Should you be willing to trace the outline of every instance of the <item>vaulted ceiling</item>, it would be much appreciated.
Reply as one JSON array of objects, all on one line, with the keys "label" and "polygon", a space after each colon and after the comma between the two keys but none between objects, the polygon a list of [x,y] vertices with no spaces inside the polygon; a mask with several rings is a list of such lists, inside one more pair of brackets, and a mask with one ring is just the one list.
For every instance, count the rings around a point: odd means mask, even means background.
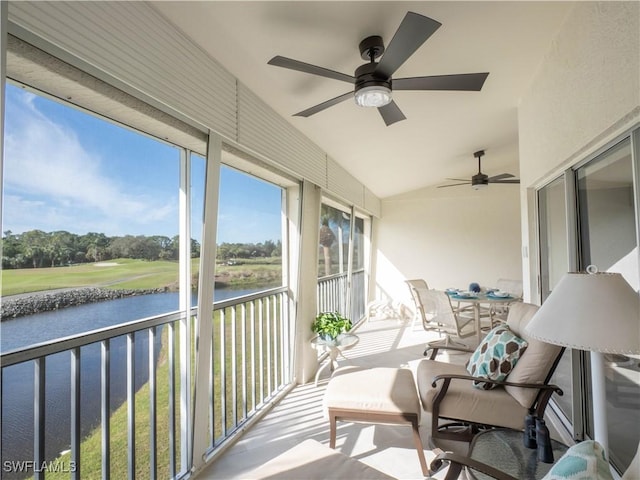
[{"label": "vaulted ceiling", "polygon": [[[519,100],[529,87],[564,20],[571,11],[572,2],[468,2],[446,1],[439,2],[273,1],[175,1],[158,1],[151,4],[235,76],[381,198],[429,186],[451,183],[446,178],[470,178],[478,169],[473,153],[484,148],[483,172],[491,176],[505,172],[518,175],[518,126],[517,111]],[[370,35],[381,35],[387,46],[408,10],[437,20],[443,25],[393,74],[395,78],[464,73],[491,72],[480,92],[430,91],[394,91],[392,96],[407,118],[387,127],[375,109],[359,107],[351,99],[307,118],[293,117],[295,113],[349,91],[351,87],[347,83],[268,65],[270,58],[280,55],[351,75],[362,62],[358,48],[359,41]],[[497,184],[494,188],[514,188]]]}]

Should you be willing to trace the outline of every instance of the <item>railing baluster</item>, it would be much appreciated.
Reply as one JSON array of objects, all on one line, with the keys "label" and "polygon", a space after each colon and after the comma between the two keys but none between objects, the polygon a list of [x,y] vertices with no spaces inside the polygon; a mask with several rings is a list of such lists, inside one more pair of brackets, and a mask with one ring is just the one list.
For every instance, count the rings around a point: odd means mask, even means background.
[{"label": "railing baluster", "polygon": [[258,331],[259,353],[259,383],[260,387],[259,391],[260,395],[258,404],[262,404],[265,395],[264,394],[264,339],[263,341],[264,333],[263,329],[264,315],[263,316],[264,308],[264,302],[262,298],[258,302],[259,309],[258,310]]},{"label": "railing baluster", "polygon": [[127,405],[128,419],[127,432],[128,446],[127,450],[128,454],[128,464],[127,468],[128,474],[128,478],[131,480],[135,479],[135,465],[136,461],[135,450],[135,332],[127,334]]},{"label": "railing baluster", "polygon": [[245,419],[247,418],[247,350],[247,330],[246,325],[247,319],[246,304],[242,303],[240,306],[241,312],[241,348],[242,352],[241,365],[241,374],[242,396],[242,418]]},{"label": "railing baluster", "polygon": [[266,356],[267,366],[266,364],[267,372],[267,396],[270,396],[273,391],[272,384],[272,350],[271,345],[272,341],[271,324],[271,306],[270,297],[266,297],[265,300],[266,305],[265,307],[266,317],[265,321],[266,325],[266,333],[267,337],[266,344],[267,352]]},{"label": "railing baluster", "polygon": [[110,473],[110,340],[106,339],[101,342],[101,426],[102,478],[104,480],[109,480],[111,476]]},{"label": "railing baluster", "polygon": [[71,386],[70,417],[71,425],[71,460],[75,468],[71,471],[71,476],[74,480],[80,478],[80,470],[81,466],[80,462],[81,422],[81,349],[78,347],[71,350]]},{"label": "railing baluster", "polygon": [[252,405],[251,411],[256,409],[257,402],[256,399],[257,384],[256,377],[256,355],[255,332],[255,300],[250,303],[250,332],[251,354],[251,371]]},{"label": "railing baluster", "polygon": [[167,323],[168,333],[168,364],[169,397],[168,401],[169,443],[169,470],[172,479],[176,476],[176,431],[175,382],[175,328],[174,323]]},{"label": "railing baluster", "polygon": [[276,297],[272,297],[272,319],[273,327],[272,331],[273,343],[273,359],[274,385],[274,389],[277,389],[279,386],[279,343],[279,339],[280,331],[279,333],[277,318],[278,318],[277,311],[277,301]]},{"label": "railing baluster", "polygon": [[231,399],[232,403],[231,407],[232,413],[232,423],[234,429],[238,425],[237,397],[237,350],[236,346],[237,342],[237,335],[236,328],[237,330],[236,306],[230,308],[231,312],[231,390]]},{"label": "railing baluster", "polygon": [[156,327],[148,328],[148,351],[149,371],[148,375],[149,395],[149,437],[150,453],[149,466],[151,479],[155,479],[157,472],[157,437],[156,398],[156,374],[155,351]]},{"label": "railing baluster", "polygon": [[281,375],[282,383],[284,384],[287,378],[286,373],[286,353],[287,349],[285,347],[288,343],[288,333],[285,327],[284,321],[286,309],[284,304],[284,300],[281,294],[275,295],[279,305],[279,312],[278,319],[279,329],[281,333],[280,352],[280,363]]},{"label": "railing baluster", "polygon": [[227,396],[226,393],[226,385],[227,381],[226,372],[226,331],[225,327],[226,319],[225,310],[221,310],[220,313],[220,363],[221,361],[220,370],[220,375],[221,379],[220,382],[221,386],[220,390],[221,400],[221,410],[222,436],[226,438],[227,432],[226,405]]},{"label": "railing baluster", "polygon": [[[38,465],[42,465],[45,459],[45,394],[46,372],[46,357],[41,357],[34,360],[34,462]],[[44,479],[44,471],[38,468],[34,470],[34,480]]]},{"label": "railing baluster", "polygon": [[215,408],[215,397],[216,399],[215,388],[214,370],[215,368],[215,357],[214,353],[215,349],[215,329],[212,329],[211,337],[212,336],[211,346],[209,352],[209,362],[210,360],[209,370],[209,426],[211,434],[211,445],[214,445],[216,440],[215,431],[215,421],[216,417]]}]

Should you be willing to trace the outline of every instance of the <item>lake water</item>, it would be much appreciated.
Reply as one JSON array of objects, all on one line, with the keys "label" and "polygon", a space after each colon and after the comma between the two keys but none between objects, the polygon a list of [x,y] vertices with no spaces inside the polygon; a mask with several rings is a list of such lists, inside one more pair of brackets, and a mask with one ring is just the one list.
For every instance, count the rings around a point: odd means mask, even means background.
[{"label": "lake water", "polygon": [[[0,325],[0,351],[6,352],[14,349],[142,318],[178,310],[178,293],[163,293],[150,295],[136,296],[67,308],[3,321]],[[2,369],[2,462],[10,460],[33,460],[33,400],[34,396],[33,361]],[[70,357],[67,351],[48,357],[46,363],[46,411],[45,415],[46,431],[46,447],[45,456],[48,460],[56,458],[60,452],[70,447]],[[81,434],[83,438],[100,423],[100,345],[96,344],[81,348]],[[126,399],[126,339],[121,337],[111,340],[111,407],[114,412]],[[135,374],[136,390],[146,383],[148,378],[148,337],[147,333],[135,336],[136,369]],[[261,289],[243,290],[225,290],[215,291],[216,301],[253,293]],[[26,476],[2,472],[2,479],[17,479]],[[156,337],[156,352],[159,348],[161,332],[159,328]]]}]

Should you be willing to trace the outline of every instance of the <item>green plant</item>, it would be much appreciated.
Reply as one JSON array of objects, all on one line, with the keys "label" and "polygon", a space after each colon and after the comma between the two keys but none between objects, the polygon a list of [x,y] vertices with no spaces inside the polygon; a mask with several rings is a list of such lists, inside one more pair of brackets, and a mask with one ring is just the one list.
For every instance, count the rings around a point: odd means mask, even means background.
[{"label": "green plant", "polygon": [[351,321],[337,312],[323,312],[318,314],[311,327],[312,331],[316,333],[321,337],[327,337],[334,339],[341,333],[349,331],[352,327]]}]

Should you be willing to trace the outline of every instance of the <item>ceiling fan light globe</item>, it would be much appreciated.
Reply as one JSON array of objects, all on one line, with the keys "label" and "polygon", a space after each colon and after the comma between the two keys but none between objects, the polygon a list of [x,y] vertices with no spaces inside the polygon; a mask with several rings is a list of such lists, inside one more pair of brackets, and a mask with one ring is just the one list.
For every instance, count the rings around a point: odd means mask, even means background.
[{"label": "ceiling fan light globe", "polygon": [[363,87],[356,91],[354,96],[356,104],[363,107],[381,107],[389,104],[392,100],[391,90],[385,86],[379,85],[372,85],[374,86]]},{"label": "ceiling fan light globe", "polygon": [[472,185],[472,188],[475,190],[482,190],[487,188],[488,186],[488,184],[483,183],[480,183]]}]

